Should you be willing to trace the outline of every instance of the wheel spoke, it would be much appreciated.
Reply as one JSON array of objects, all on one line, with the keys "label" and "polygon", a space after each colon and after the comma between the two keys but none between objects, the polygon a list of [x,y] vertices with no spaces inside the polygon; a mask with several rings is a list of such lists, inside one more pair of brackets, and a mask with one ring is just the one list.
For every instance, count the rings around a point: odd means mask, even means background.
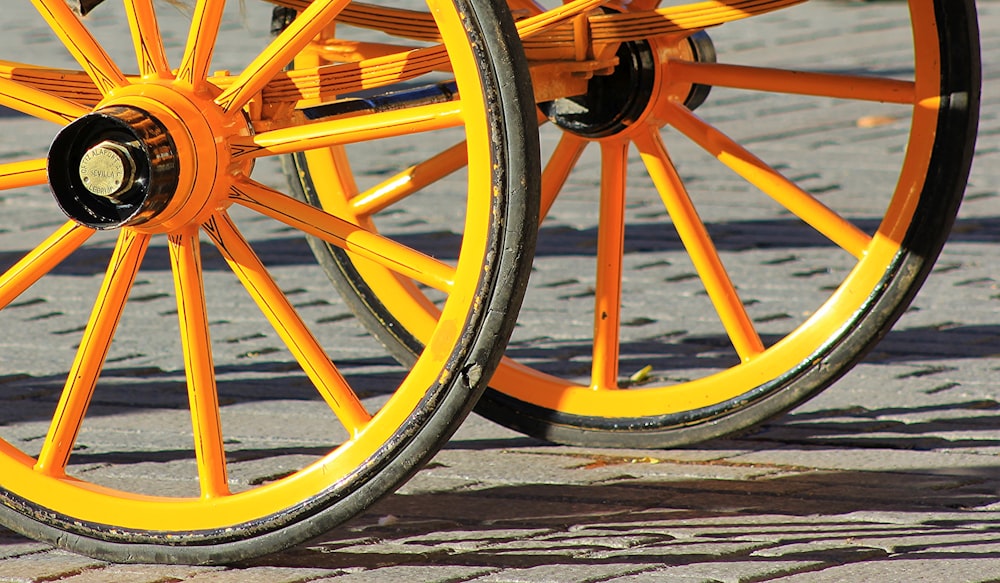
[{"label": "wheel spoke", "polygon": [[169,237],[169,251],[174,278],[185,370],[192,421],[195,451],[202,497],[208,498],[228,495],[229,491],[227,470],[214,365],[205,299],[200,250],[197,228],[190,228]]},{"label": "wheel spoke", "polygon": [[88,74],[103,95],[107,96],[114,89],[129,84],[124,75],[82,23],[64,0],[31,0],[36,8],[72,55]]},{"label": "wheel spoke", "polygon": [[862,258],[871,241],[871,237],[799,187],[730,138],[680,105],[669,104],[669,123],[750,183],[772,198],[793,214],[856,258]]},{"label": "wheel spoke", "polygon": [[569,176],[589,142],[567,132],[562,135],[556,147],[550,157],[542,174],[541,198],[539,222],[544,220]]},{"label": "wheel spoke", "polygon": [[[57,69],[35,66],[7,60],[0,60],[0,79],[14,82],[18,84],[2,91],[12,96],[15,103],[19,101],[33,101],[37,96],[41,101],[35,105],[52,104],[50,109],[64,116],[72,116],[83,107],[93,107],[103,98],[100,92],[86,72],[75,70]],[[38,90],[40,94],[24,94],[22,87]],[[55,118],[55,123],[66,124],[65,120]],[[51,98],[57,98],[63,101],[47,101]],[[82,110],[85,114],[90,110]]]},{"label": "wheel spoke", "polygon": [[464,167],[468,161],[468,145],[464,141],[407,169],[359,194],[351,200],[351,205],[358,217],[370,216]]},{"label": "wheel spoke", "polygon": [[195,8],[187,42],[177,76],[178,80],[192,87],[199,87],[206,82],[216,42],[220,28],[225,4],[224,0],[198,0]]},{"label": "wheel spoke", "polygon": [[232,141],[233,158],[237,161],[264,156],[288,154],[318,148],[407,135],[459,126],[462,122],[461,105],[457,100],[394,110],[312,123],[305,125],[264,132],[248,138]]},{"label": "wheel spoke", "polygon": [[149,241],[149,235],[139,234],[130,230],[122,230],[101,288],[62,393],[35,467],[37,471],[54,476],[63,475],[71,452],[74,445],[125,305]]},{"label": "wheel spoke", "polygon": [[341,248],[373,261],[399,274],[439,290],[448,291],[454,283],[454,268],[410,248],[378,235],[307,204],[294,199],[258,183],[247,180],[242,182],[232,188],[232,198],[238,203]]},{"label": "wheel spoke", "polygon": [[265,267],[231,221],[228,215],[221,213],[206,223],[205,228],[232,269],[331,409],[352,436],[356,436],[372,418],[337,369],[284,294],[268,273]]},{"label": "wheel spoke", "polygon": [[33,117],[64,125],[91,111],[84,106],[54,95],[11,80],[0,78],[0,105],[7,107]]},{"label": "wheel spoke", "polygon": [[890,103],[911,104],[915,103],[915,83],[908,81],[858,75],[832,74],[704,62],[670,61],[670,77],[674,81],[760,91]]},{"label": "wheel spoke", "polygon": [[26,161],[0,164],[0,190],[5,190],[21,188],[46,184],[47,180],[46,159],[35,159]]},{"label": "wheel spoke", "polygon": [[5,307],[27,289],[82,245],[95,231],[69,220],[54,233],[0,276],[0,308]]},{"label": "wheel spoke", "polygon": [[250,63],[229,88],[216,98],[216,102],[226,111],[238,110],[244,106],[278,73],[329,24],[351,0],[315,0],[287,27]]},{"label": "wheel spoke", "polygon": [[171,74],[169,65],[166,56],[152,0],[125,0],[124,4],[127,14],[140,73],[144,77],[170,78]]},{"label": "wheel spoke", "polygon": [[622,267],[625,223],[624,216],[628,141],[602,142],[601,157],[601,184],[595,293],[593,358],[591,389],[618,389],[617,381],[620,337]]},{"label": "wheel spoke", "polygon": [[764,346],[749,317],[707,231],[696,210],[657,132],[652,131],[636,137],[636,142],[645,165],[662,199],[670,217],[740,358],[744,362],[764,351]]}]

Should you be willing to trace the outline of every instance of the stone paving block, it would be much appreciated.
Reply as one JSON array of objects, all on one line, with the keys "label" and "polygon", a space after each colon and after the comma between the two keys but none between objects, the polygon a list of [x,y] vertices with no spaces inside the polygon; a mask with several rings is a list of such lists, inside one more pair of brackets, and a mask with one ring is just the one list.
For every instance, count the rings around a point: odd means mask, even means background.
[{"label": "stone paving block", "polygon": [[449,566],[408,566],[404,567],[388,567],[346,574],[330,578],[317,579],[314,583],[383,583],[397,581],[409,583],[433,583],[467,581],[475,579],[489,572],[489,569],[473,567]]},{"label": "stone paving block", "polygon": [[0,526],[0,560],[36,553],[50,549],[49,545],[28,540],[5,529]]},{"label": "stone paving block", "polygon": [[710,536],[700,537],[696,536],[684,539],[678,538],[664,542],[646,544],[640,547],[609,551],[594,551],[587,553],[586,558],[595,561],[618,562],[625,561],[644,564],[657,568],[668,565],[684,565],[710,561],[717,561],[724,557],[730,558],[747,557],[757,550],[772,547],[773,543],[765,541],[734,541],[723,539],[715,539]]},{"label": "stone paving block", "polygon": [[25,555],[0,561],[0,581],[7,583],[38,583],[66,578],[79,574],[88,570],[102,568],[106,563],[60,550],[52,550],[48,552]]},{"label": "stone paving block", "polygon": [[916,451],[893,449],[859,449],[786,446],[778,449],[750,453],[733,458],[734,461],[749,463],[766,463],[820,469],[837,469],[843,471],[891,471],[903,473],[910,472],[916,473],[925,472],[937,475],[964,475],[988,472],[996,467],[995,460],[988,456],[959,453],[942,454],[934,451]]},{"label": "stone paving block", "polygon": [[[435,492],[459,492],[472,490],[483,487],[482,482],[471,477],[459,477],[436,474],[432,471],[426,471],[422,470],[395,492],[401,495],[416,495],[429,494]],[[432,466],[436,462],[431,462]]]},{"label": "stone paving block", "polygon": [[332,576],[338,574],[336,570],[312,568],[299,568],[269,567],[263,566],[243,569],[234,569],[201,573],[184,580],[196,583],[306,583],[320,578]]},{"label": "stone paving block", "polygon": [[884,583],[939,583],[945,581],[952,583],[975,583],[996,581],[1000,573],[1000,558],[978,558],[974,557],[948,558],[941,557],[923,558],[908,555],[877,561],[833,566],[774,579],[774,581],[784,583],[838,583],[846,581],[878,581]]},{"label": "stone paving block", "polygon": [[524,569],[505,569],[499,572],[483,576],[473,580],[477,583],[593,583],[606,581],[613,578],[645,571],[648,567],[636,566],[630,566],[626,564],[558,564],[558,560],[552,562],[556,564],[541,565]]},{"label": "stone paving block", "polygon": [[821,539],[806,540],[790,544],[779,544],[752,551],[749,556],[773,559],[815,561],[833,564],[881,559],[889,555],[884,549],[868,546],[860,541],[856,542],[852,539],[838,540]]},{"label": "stone paving block", "polygon": [[[536,526],[548,523],[559,525],[592,517],[604,517],[622,514],[628,510],[628,505],[603,504],[587,501],[578,502],[568,499],[555,499],[535,498],[530,495],[533,490],[523,490],[521,498],[511,495],[519,490],[515,487],[511,487],[505,491],[489,490],[484,494],[479,492],[443,493],[434,496],[434,506],[428,505],[426,496],[396,496],[383,500],[378,507],[379,514],[392,515],[404,519],[430,519],[464,523],[500,525],[506,528],[515,528],[526,522]],[[440,514],[443,508],[449,509],[446,515]]]},{"label": "stone paving block", "polygon": [[813,541],[842,541],[873,534],[924,531],[935,527],[895,523],[885,524],[822,514],[816,515],[798,516],[786,514],[730,513],[716,511],[680,517],[673,520],[656,519],[651,516],[639,514],[635,515],[637,531],[658,532],[671,536],[681,545],[697,543],[754,543],[755,547],[760,547],[759,543],[776,544]]},{"label": "stone paving block", "polygon": [[1000,536],[988,531],[972,532],[964,528],[949,528],[945,527],[923,528],[917,527],[908,532],[901,532],[858,536],[853,539],[856,544],[881,549],[890,554],[943,553],[951,553],[970,556],[986,556],[995,555],[1000,557]]},{"label": "stone paving block", "polygon": [[[516,544],[516,541],[543,540],[547,535],[555,536],[552,530],[544,529],[494,529],[477,531],[458,528],[447,530],[434,530],[413,536],[401,536],[393,543],[402,548],[408,548],[417,551],[429,551],[445,549],[455,553],[470,551],[476,551],[486,548],[495,549],[504,544]],[[385,547],[387,541],[383,540],[379,545]]]},{"label": "stone paving block", "polygon": [[646,571],[636,575],[609,579],[601,583],[637,583],[644,582],[657,583],[699,581],[715,583],[749,583],[776,580],[780,577],[802,571],[809,571],[823,564],[811,561],[789,561],[762,559],[756,560],[734,559],[732,560],[712,561],[688,565],[667,567],[662,569]]},{"label": "stone paving block", "polygon": [[222,567],[204,567],[161,565],[109,565],[102,568],[90,569],[69,577],[56,579],[60,583],[170,583],[204,577],[217,574],[223,577]]}]

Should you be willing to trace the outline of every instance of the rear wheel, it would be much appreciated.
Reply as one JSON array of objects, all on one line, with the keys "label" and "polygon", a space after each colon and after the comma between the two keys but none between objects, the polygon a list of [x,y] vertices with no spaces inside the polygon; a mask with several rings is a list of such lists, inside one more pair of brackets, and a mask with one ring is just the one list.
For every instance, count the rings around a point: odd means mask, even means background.
[{"label": "rear wheel", "polygon": [[[641,31],[604,51],[617,55],[617,64],[593,77],[582,94],[562,93],[551,65],[535,78],[536,95],[551,131],[541,133],[548,159],[541,184],[544,220],[522,324],[477,411],[502,424],[550,441],[587,445],[663,447],[687,444],[744,430],[808,399],[846,373],[889,329],[915,295],[941,249],[958,208],[972,156],[978,114],[979,52],[974,3],[967,0],[871,4],[779,2],[782,10],[713,28],[727,19],[696,3],[643,12],[643,3],[628,4],[635,14],[589,16],[591,39],[608,30],[625,30],[626,17],[653,25],[698,22],[715,41],[714,49],[689,29],[644,39]],[[357,262],[350,253],[318,251],[331,277],[382,339],[405,359],[418,352],[438,315],[426,295],[410,281],[383,278],[384,270]],[[787,33],[797,20],[830,23],[830,34]],[[530,55],[553,49],[556,32],[524,39]],[[830,41],[849,31],[870,36],[864,51]],[[388,206],[358,210],[358,220],[376,224]],[[764,51],[772,37],[791,48]],[[596,42],[585,54],[598,61],[602,52]],[[299,168],[306,173],[318,170],[311,162]]]},{"label": "rear wheel", "polygon": [[[283,66],[298,56],[329,49],[333,22],[347,2],[312,1],[272,41],[260,34],[260,49],[235,72],[211,72],[209,65],[242,53],[223,34],[240,15],[224,12],[223,1],[199,1],[190,19],[156,13],[150,0],[126,0],[124,15],[102,5],[84,22],[61,0],[35,0],[38,13],[77,63],[19,65],[9,53],[0,103],[42,120],[25,135],[56,134],[46,155],[0,165],[0,188],[13,200],[48,184],[56,199],[21,209],[34,223],[14,227],[6,242],[15,256],[0,272],[0,314],[5,331],[4,375],[16,382],[0,439],[0,522],[16,531],[82,553],[114,561],[208,563],[229,562],[282,549],[323,533],[396,488],[439,448],[471,408],[498,360],[522,295],[537,215],[537,149],[525,67],[506,9],[478,0],[432,1],[435,42],[387,44],[364,39],[341,43],[381,54],[368,60],[286,73]],[[454,258],[436,258],[323,210],[302,203],[251,176],[253,169],[281,155],[349,143],[412,144],[452,139],[460,134],[468,165],[446,194],[456,219],[466,223]],[[338,324],[345,312],[324,299],[308,300],[310,275],[268,254],[288,231],[295,242],[307,233],[440,291],[440,321],[407,367],[399,368]],[[168,47],[178,30],[189,37],[176,62]],[[135,48],[127,61],[114,58],[130,33]],[[262,340],[264,348],[237,351],[234,346]],[[88,265],[102,264],[89,292]],[[30,243],[30,235],[53,223],[48,235]],[[367,91],[367,101],[346,97],[351,91]],[[41,303],[43,315],[27,313]]]}]

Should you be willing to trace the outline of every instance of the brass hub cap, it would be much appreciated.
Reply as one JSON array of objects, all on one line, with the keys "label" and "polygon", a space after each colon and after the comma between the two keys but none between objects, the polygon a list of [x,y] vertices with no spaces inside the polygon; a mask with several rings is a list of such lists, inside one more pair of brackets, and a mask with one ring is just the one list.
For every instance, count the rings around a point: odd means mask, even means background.
[{"label": "brass hub cap", "polygon": [[88,191],[95,195],[105,197],[116,202],[120,202],[119,196],[131,188],[134,183],[136,167],[132,152],[126,146],[113,141],[106,140],[93,147],[84,153],[79,165],[79,173],[82,184]]}]

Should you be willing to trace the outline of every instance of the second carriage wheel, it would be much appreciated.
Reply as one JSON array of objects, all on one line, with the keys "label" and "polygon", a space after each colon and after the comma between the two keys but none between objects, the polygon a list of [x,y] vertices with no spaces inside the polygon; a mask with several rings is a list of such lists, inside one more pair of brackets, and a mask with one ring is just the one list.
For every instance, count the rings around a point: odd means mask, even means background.
[{"label": "second carriage wheel", "polygon": [[[917,0],[903,3],[777,2],[702,2],[657,9],[643,2],[573,18],[572,26],[525,37],[540,112],[549,123],[543,129],[542,209],[538,250],[521,324],[477,411],[502,424],[553,442],[601,446],[665,447],[694,443],[747,429],[808,399],[843,375],[882,338],[912,300],[940,252],[961,201],[975,142],[980,81],[977,23],[973,1]],[[350,254],[327,248],[318,251],[331,276],[382,339],[404,360],[418,351],[437,316],[432,297],[412,281],[386,278],[382,269],[357,262]],[[433,225],[432,214],[419,212],[420,191],[378,207],[351,198],[358,221],[374,225],[407,203],[409,215]],[[560,38],[593,41],[560,66],[579,75],[590,58],[592,75],[584,89],[570,85],[552,62]],[[524,1],[516,7],[530,15],[523,23],[550,13]],[[446,234],[455,230],[443,224],[427,231]],[[312,180],[319,201],[325,186]]]},{"label": "second carriage wheel", "polygon": [[[271,4],[249,5],[261,33],[221,0],[199,0],[191,13],[155,9],[153,0],[100,4],[83,20],[62,0],[34,0],[34,7],[9,7],[9,16],[33,36],[28,46],[14,33],[4,36],[0,104],[26,115],[9,120],[20,139],[0,165],[0,192],[19,207],[5,214],[0,291],[5,389],[0,445],[0,523],[23,534],[102,559],[130,562],[227,563],[278,550],[318,536],[394,490],[435,452],[468,413],[497,362],[522,294],[537,219],[537,140],[525,66],[506,7],[476,0],[432,0],[427,24],[435,36],[423,43],[354,39],[340,43],[367,57],[342,64],[286,72],[286,65],[303,53],[333,47],[325,41],[348,2],[320,0],[302,5],[271,38]],[[439,259],[282,193],[278,155],[369,141],[381,148],[411,148],[460,135],[468,165],[447,191],[453,218],[467,222],[456,256]],[[359,327],[352,333],[349,310],[330,301],[325,278],[302,243],[307,233],[441,291],[441,319],[408,366],[400,366]],[[364,90],[369,101],[346,96]],[[317,281],[323,294],[309,297]]]}]

